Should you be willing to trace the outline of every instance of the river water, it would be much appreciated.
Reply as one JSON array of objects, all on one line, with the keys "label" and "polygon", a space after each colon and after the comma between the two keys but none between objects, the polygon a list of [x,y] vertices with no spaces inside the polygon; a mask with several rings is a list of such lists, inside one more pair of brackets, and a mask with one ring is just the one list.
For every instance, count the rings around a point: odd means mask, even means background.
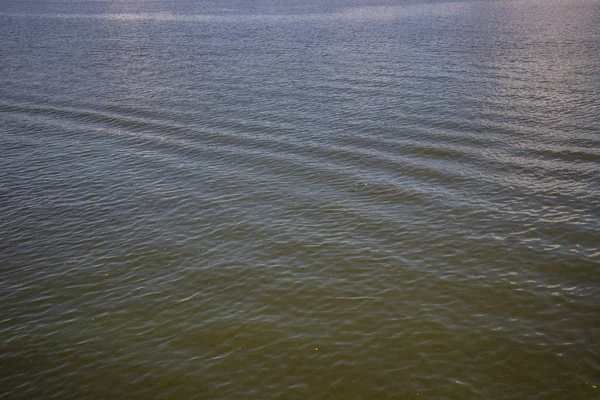
[{"label": "river water", "polygon": [[325,3],[311,0],[207,1],[22,1],[0,0],[0,399],[598,399],[600,379],[600,2],[594,0],[470,1],[339,0]]}]

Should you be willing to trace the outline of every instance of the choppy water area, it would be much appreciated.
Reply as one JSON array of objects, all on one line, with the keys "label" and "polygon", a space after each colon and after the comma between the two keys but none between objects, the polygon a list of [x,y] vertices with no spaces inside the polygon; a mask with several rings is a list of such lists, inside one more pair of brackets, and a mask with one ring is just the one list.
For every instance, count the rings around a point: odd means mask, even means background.
[{"label": "choppy water area", "polygon": [[338,1],[325,5],[303,1],[0,1],[0,399],[420,399],[597,399],[600,393],[600,7],[599,1]]}]

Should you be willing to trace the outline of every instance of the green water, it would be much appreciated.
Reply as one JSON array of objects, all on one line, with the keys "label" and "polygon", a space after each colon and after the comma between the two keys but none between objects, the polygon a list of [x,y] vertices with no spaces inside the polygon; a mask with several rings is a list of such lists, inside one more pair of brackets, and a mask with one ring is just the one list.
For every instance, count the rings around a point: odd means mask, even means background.
[{"label": "green water", "polygon": [[600,395],[600,117],[600,4],[596,1],[338,1],[324,5],[312,1],[207,2],[176,1],[22,2],[0,0],[0,399],[597,399]]}]

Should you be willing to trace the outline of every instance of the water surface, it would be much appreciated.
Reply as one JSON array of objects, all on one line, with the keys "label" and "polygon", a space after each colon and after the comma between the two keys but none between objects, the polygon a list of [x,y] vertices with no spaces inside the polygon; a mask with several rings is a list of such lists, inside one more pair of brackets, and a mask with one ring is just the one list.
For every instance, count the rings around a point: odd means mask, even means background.
[{"label": "water surface", "polygon": [[592,0],[556,1],[335,1],[325,5],[308,1],[0,1],[0,399],[366,399],[596,399],[600,393],[600,62],[600,2]]}]

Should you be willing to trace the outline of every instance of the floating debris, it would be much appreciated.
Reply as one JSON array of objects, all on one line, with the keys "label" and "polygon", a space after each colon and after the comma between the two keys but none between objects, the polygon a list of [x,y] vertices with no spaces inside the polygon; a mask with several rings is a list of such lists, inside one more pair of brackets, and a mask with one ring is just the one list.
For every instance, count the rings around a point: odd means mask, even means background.
[{"label": "floating debris", "polygon": [[178,301],[178,303],[184,302],[189,300],[196,296],[196,294],[194,294],[190,296],[185,298]]}]

